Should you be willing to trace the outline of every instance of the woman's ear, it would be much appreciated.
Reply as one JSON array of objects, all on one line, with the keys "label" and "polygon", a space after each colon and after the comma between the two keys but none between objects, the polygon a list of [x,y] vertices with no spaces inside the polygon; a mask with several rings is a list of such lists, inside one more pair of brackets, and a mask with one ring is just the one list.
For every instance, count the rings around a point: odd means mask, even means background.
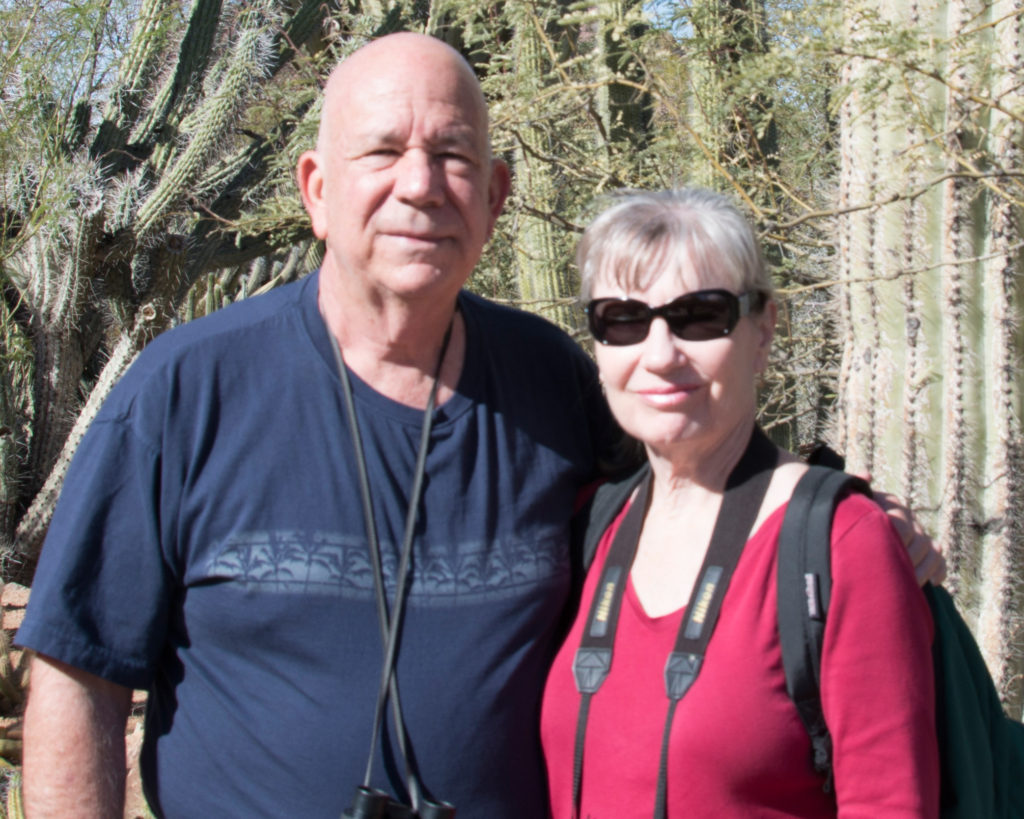
[{"label": "woman's ear", "polygon": [[760,374],[767,368],[771,350],[778,314],[777,304],[773,299],[769,299],[760,312],[753,316],[757,333],[758,346],[755,364],[755,371]]}]

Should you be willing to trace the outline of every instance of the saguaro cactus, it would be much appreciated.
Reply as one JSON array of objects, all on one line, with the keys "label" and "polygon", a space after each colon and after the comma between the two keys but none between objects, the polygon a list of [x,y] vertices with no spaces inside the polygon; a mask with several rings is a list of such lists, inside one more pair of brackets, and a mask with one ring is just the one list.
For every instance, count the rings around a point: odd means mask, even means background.
[{"label": "saguaro cactus", "polygon": [[[535,122],[528,122],[519,130],[513,155],[514,171],[521,194],[529,197],[530,209],[519,213],[515,230],[515,255],[519,294],[524,306],[540,313],[565,328],[571,328],[576,322],[571,302],[575,289],[567,263],[570,246],[563,231],[554,225],[552,215],[559,213],[565,201],[559,178],[560,170],[551,159],[557,150],[558,130],[565,126],[555,118],[538,112]],[[560,57],[558,41],[565,32],[558,32],[560,3],[555,3],[553,19],[531,4],[522,4],[512,13],[515,21],[513,48],[516,70],[516,91],[535,108],[551,84],[551,76]]]},{"label": "saguaro cactus", "polygon": [[[845,80],[850,90],[841,110],[841,177],[839,233],[844,350],[840,389],[839,442],[855,465],[869,469],[881,486],[900,488],[931,525],[948,556],[959,604],[975,619],[980,644],[1007,703],[1019,711],[1024,694],[1021,676],[1024,635],[1020,611],[1024,590],[1024,465],[1022,447],[1024,409],[1020,365],[1024,344],[1021,328],[1024,303],[1018,282],[1024,271],[1024,186],[1021,179],[1024,106],[1018,83],[1024,72],[1020,3],[949,0],[905,4],[852,0],[846,4]],[[916,34],[916,39],[888,40],[887,25]]]}]

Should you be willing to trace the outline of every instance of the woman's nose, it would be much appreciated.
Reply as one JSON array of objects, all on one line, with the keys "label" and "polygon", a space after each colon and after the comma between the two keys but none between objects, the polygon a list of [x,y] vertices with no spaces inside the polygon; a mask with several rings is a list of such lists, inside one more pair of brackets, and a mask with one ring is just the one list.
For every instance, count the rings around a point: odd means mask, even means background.
[{"label": "woman's nose", "polygon": [[660,317],[655,317],[651,322],[646,339],[642,343],[643,347],[642,358],[644,366],[648,369],[655,372],[669,368],[676,368],[686,357],[679,339],[673,334],[665,320]]}]

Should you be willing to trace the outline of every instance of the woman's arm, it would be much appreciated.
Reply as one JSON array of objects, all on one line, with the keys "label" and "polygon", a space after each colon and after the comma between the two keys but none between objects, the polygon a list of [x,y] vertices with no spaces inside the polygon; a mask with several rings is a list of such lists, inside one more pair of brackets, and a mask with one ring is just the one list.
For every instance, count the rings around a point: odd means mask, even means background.
[{"label": "woman's arm", "polygon": [[910,559],[886,517],[864,497],[852,496],[839,504],[833,525],[832,548],[833,587],[822,658],[822,705],[832,735],[836,793],[840,817],[933,817],[938,815],[939,783],[938,753],[935,729],[934,676],[931,655],[932,625],[927,603],[917,587]]}]

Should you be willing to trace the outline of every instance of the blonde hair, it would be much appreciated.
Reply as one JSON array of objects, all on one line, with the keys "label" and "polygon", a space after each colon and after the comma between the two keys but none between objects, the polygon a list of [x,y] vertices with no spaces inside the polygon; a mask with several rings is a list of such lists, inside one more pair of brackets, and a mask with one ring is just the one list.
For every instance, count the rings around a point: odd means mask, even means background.
[{"label": "blonde hair", "polygon": [[643,289],[659,275],[691,269],[700,277],[713,275],[717,283],[724,276],[726,286],[738,293],[756,289],[771,299],[773,288],[757,239],[749,222],[728,198],[712,191],[695,188],[683,188],[656,192],[623,191],[615,195],[612,204],[597,216],[584,233],[577,250],[577,261],[581,277],[581,297],[588,301],[596,279],[614,282],[628,289]]}]

